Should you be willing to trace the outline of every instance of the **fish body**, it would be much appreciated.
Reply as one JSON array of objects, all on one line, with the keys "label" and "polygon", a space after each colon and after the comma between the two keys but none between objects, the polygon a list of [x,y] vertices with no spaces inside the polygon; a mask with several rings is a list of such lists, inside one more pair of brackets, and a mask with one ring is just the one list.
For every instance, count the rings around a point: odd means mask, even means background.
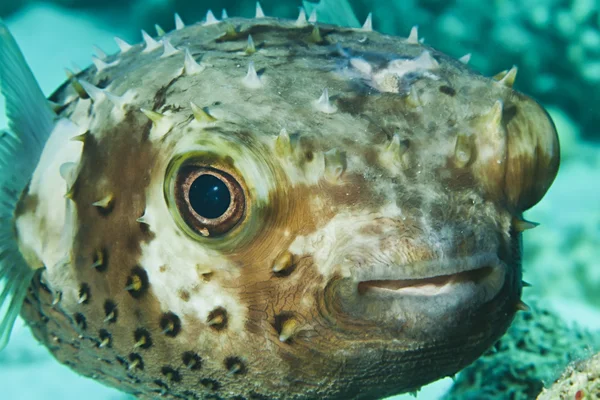
[{"label": "fish body", "polygon": [[[521,232],[530,226],[521,215],[543,197],[558,169],[558,141],[552,121],[536,102],[513,89],[514,68],[492,79],[479,75],[463,63],[420,43],[414,30],[408,39],[373,33],[370,24],[359,30],[307,21],[302,12],[297,22],[265,17],[260,12],[255,19],[231,18],[184,26],[155,39],[144,33],[144,43],[132,46],[120,41],[121,51],[74,75],[51,96],[54,112],[47,112],[30,78],[28,91],[8,92],[7,104],[30,105],[11,114],[18,143],[32,142],[30,120],[41,121],[39,148],[23,149],[29,168],[18,176],[7,162],[2,184],[10,189],[10,233],[5,228],[1,278],[11,289],[2,300],[6,309],[4,337],[18,309],[36,337],[57,359],[79,373],[141,398],[196,399],[373,399],[414,390],[441,377],[453,375],[488,349],[506,330],[521,304]],[[13,67],[0,59],[1,82],[12,82]],[[15,49],[3,30],[4,49]],[[31,119],[37,106],[46,111]]]}]

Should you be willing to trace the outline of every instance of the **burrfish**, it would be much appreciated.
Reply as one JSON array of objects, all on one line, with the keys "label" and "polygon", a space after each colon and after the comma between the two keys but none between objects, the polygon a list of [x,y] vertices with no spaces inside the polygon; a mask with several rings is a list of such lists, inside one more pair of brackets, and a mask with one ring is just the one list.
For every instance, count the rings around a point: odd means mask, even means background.
[{"label": "burrfish", "polygon": [[480,356],[507,330],[517,310],[522,309],[521,232],[536,225],[523,219],[523,212],[538,203],[553,182],[559,166],[559,145],[553,121],[537,102],[512,88],[518,69],[510,68],[489,79],[468,67],[468,56],[457,60],[423,44],[415,27],[407,37],[387,36],[374,31],[370,18],[361,29],[324,24],[301,10],[297,21],[266,17],[259,6],[255,18],[215,18],[211,12],[203,22],[186,26],[178,16],[175,30],[152,36],[143,31],[143,42],[133,45],[117,38],[120,53],[96,58],[85,71],[75,71],[47,100],[5,25],[0,25],[0,82],[11,124],[0,140],[1,225],[0,229],[1,337],[5,345],[16,317],[21,314],[35,336],[57,359],[78,373],[143,399],[373,399],[418,390],[422,385],[454,374]]}]

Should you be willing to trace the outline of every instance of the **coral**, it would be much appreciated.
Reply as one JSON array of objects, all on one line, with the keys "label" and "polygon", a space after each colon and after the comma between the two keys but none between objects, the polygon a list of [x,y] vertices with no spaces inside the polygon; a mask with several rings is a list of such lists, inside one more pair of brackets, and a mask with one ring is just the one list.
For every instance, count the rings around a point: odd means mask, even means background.
[{"label": "coral", "polygon": [[519,314],[505,336],[498,341],[492,349],[478,360],[457,375],[455,384],[443,400],[498,399],[526,400],[534,398],[560,374],[561,370],[574,361],[587,357],[596,349],[600,348],[600,334],[592,334],[580,328],[567,325],[553,312],[545,308],[541,302],[535,301],[531,310]]},{"label": "coral", "polygon": [[580,400],[590,400],[600,398],[600,353],[598,353],[587,360],[576,363],[568,367],[561,377],[556,382],[550,389],[544,389],[537,399],[540,400],[571,399]]}]

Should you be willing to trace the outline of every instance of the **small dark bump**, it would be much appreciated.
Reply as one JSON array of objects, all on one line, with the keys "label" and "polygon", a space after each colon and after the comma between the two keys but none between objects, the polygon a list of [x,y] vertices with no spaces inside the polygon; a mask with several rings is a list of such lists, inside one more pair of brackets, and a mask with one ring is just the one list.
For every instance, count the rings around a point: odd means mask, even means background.
[{"label": "small dark bump", "polygon": [[148,330],[143,328],[138,328],[134,333],[135,347],[138,347],[143,349],[147,349],[151,347],[152,345],[152,340],[150,334]]},{"label": "small dark bump", "polygon": [[221,307],[217,307],[208,314],[207,320],[207,324],[212,328],[218,331],[222,330],[226,328],[228,323],[228,315],[225,309]]},{"label": "small dark bump", "polygon": [[163,314],[160,321],[160,326],[163,332],[166,336],[173,337],[177,336],[181,329],[181,321],[179,317],[175,314],[171,312]]},{"label": "small dark bump", "polygon": [[104,304],[105,320],[105,322],[111,323],[115,323],[117,321],[118,313],[116,304],[112,301],[110,300],[106,300]]},{"label": "small dark bump", "polygon": [[[45,283],[42,276],[42,273],[40,273],[39,276],[39,281],[38,279],[41,288],[46,292],[50,294],[53,292],[49,289],[49,288]],[[42,270],[43,272],[43,269]]]},{"label": "small dark bump", "polygon": [[187,352],[183,353],[182,358],[184,364],[188,369],[193,370],[199,370],[202,366],[202,358],[195,353],[190,351]]},{"label": "small dark bump", "polygon": [[183,301],[185,302],[189,302],[191,296],[190,295],[189,291],[181,289],[178,293],[179,298]]},{"label": "small dark bump", "polygon": [[189,390],[185,390],[187,391],[183,391],[182,393],[185,397],[186,399],[199,400],[200,398],[197,394]]},{"label": "small dark bump", "polygon": [[95,253],[92,259],[93,264],[92,265],[95,270],[99,272],[105,272],[108,266],[108,254],[107,250],[103,248],[95,252]]},{"label": "small dark bump", "polygon": [[306,160],[307,161],[309,162],[313,160],[314,158],[314,153],[311,151],[306,151],[304,155]]},{"label": "small dark bump", "polygon": [[112,347],[112,335],[105,329],[101,329],[99,332],[99,336],[100,342],[97,347]]},{"label": "small dark bump", "polygon": [[149,284],[148,276],[146,271],[142,267],[136,266],[132,271],[126,282],[126,289],[130,294],[133,298],[139,298],[147,291]]},{"label": "small dark bump", "polygon": [[275,315],[274,320],[273,326],[278,335],[281,335],[284,323],[292,318],[293,318],[293,313],[289,312],[282,312],[282,313]]},{"label": "small dark bump", "polygon": [[164,390],[161,390],[161,393],[168,390],[168,385],[164,382],[160,380],[156,379],[158,380],[154,380],[153,383],[160,388]]},{"label": "small dark bump", "polygon": [[119,356],[117,356],[116,359],[118,363],[122,366],[126,368],[128,368],[129,365],[127,361],[123,358]]},{"label": "small dark bump", "polygon": [[440,86],[439,89],[440,92],[450,96],[452,97],[456,95],[456,91],[452,87],[444,85],[445,86]]},{"label": "small dark bump", "polygon": [[78,299],[79,304],[88,304],[90,300],[91,294],[90,288],[88,284],[86,283],[82,283],[80,287],[78,295],[79,301]]},{"label": "small dark bump", "polygon": [[213,391],[217,391],[220,389],[221,385],[219,382],[213,379],[204,378],[200,380],[200,384],[206,388],[207,389]]},{"label": "small dark bump", "polygon": [[225,359],[225,366],[226,368],[231,374],[236,375],[242,375],[246,373],[247,372],[245,364],[244,364],[240,358],[236,357],[229,357]]},{"label": "small dark bump", "polygon": [[129,359],[131,363],[130,365],[135,365],[135,368],[139,370],[143,370],[144,369],[144,365],[142,357],[138,354],[136,353],[133,353],[129,354]]},{"label": "small dark bump", "polygon": [[86,319],[84,315],[80,313],[76,313],[74,316],[76,324],[80,329],[84,330],[87,328],[87,324]]},{"label": "small dark bump", "polygon": [[181,376],[179,372],[175,369],[169,366],[163,366],[160,372],[172,382],[176,383],[181,381]]}]

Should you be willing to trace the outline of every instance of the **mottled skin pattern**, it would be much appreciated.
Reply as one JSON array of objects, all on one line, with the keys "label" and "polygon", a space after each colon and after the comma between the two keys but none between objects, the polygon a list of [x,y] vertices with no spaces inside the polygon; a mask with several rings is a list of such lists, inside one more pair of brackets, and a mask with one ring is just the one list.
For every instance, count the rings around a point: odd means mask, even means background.
[{"label": "mottled skin pattern", "polygon": [[[185,73],[183,51],[162,57],[163,47],[143,52],[142,44],[105,61],[119,63],[99,71],[92,66],[77,77],[124,98],[122,104],[88,87],[89,99],[77,84],[66,83],[51,98],[63,106],[60,114],[77,124],[76,133],[84,134],[55,157],[74,162],[65,183],[49,165],[40,164],[36,177],[52,185],[32,185],[23,196],[16,220],[22,251],[33,267],[41,265],[22,312],[37,338],[61,361],[80,373],[142,398],[195,399],[373,399],[416,389],[432,380],[451,375],[471,362],[504,333],[518,307],[521,291],[520,238],[522,212],[536,203],[550,186],[558,168],[558,144],[552,122],[535,102],[511,89],[510,75],[500,82],[477,75],[462,63],[414,41],[354,29],[309,25],[267,18],[254,20],[232,19],[217,24],[193,26],[167,34],[168,41],[178,49],[188,49],[205,70]],[[172,189],[173,163],[193,153],[195,162],[228,172],[242,187],[246,202],[242,220],[224,236],[192,234],[180,223]],[[261,78],[244,78],[252,60]],[[216,121],[199,112],[195,118],[189,102],[205,109]],[[150,121],[139,108],[164,114]],[[331,102],[316,102],[327,87]],[[250,33],[257,51],[245,51]],[[435,280],[442,275],[453,277],[451,282]]]}]

